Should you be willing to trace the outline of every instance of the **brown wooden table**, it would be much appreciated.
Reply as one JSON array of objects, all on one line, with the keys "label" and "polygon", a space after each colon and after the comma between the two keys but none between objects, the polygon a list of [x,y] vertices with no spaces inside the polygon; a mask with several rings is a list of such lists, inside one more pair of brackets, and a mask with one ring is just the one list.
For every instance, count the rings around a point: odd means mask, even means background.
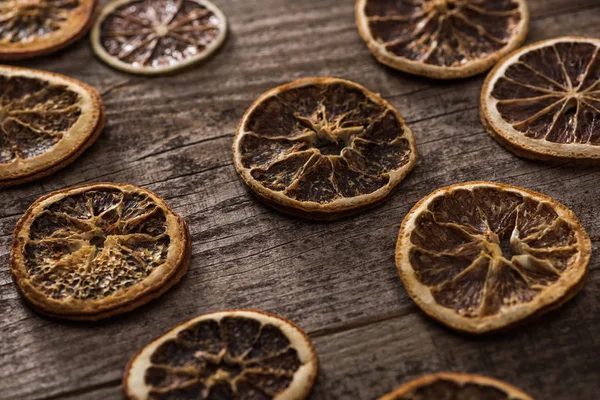
[{"label": "brown wooden table", "polygon": [[[447,370],[485,374],[507,380],[541,400],[559,399],[592,400],[600,399],[600,167],[530,162],[516,157],[499,147],[484,131],[478,118],[478,100],[483,77],[451,82],[438,82],[401,74],[377,64],[360,38],[354,23],[353,0],[213,0],[229,17],[231,33],[223,49],[205,64],[172,76],[148,78],[125,75],[96,60],[86,39],[53,56],[17,64],[67,74],[91,84],[102,92],[109,120],[99,140],[70,167],[44,180],[0,192],[0,399],[119,399],[122,368],[139,347],[175,324],[202,313],[236,307],[257,308],[281,314],[302,326],[314,341],[322,368],[311,399],[372,399],[421,374]],[[467,180],[491,180],[523,186],[551,195],[577,212],[592,239],[594,253],[584,290],[572,301],[537,321],[506,334],[474,339],[451,332],[428,319],[408,298],[395,272],[394,247],[400,222],[413,203],[437,187]],[[300,77],[330,75],[354,80],[383,95],[405,116],[416,136],[420,157],[417,166],[390,200],[376,209],[336,223],[314,223],[285,217],[258,203],[246,190],[232,167],[231,142],[239,118],[257,96],[272,87]],[[151,189],[166,199],[189,222],[193,240],[193,256],[190,271],[180,284],[159,299],[127,315],[98,323],[64,323],[40,317],[23,304],[9,276],[8,255],[12,230],[19,217],[37,197],[54,190],[93,181],[126,182]],[[600,2],[596,0],[529,0],[532,19],[528,42],[561,35],[600,36]]]}]

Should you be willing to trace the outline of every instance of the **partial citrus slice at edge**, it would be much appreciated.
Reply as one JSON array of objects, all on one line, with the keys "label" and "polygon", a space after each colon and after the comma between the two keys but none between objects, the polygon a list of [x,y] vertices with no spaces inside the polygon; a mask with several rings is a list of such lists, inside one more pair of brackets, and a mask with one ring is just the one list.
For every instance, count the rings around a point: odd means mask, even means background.
[{"label": "partial citrus slice at edge", "polygon": [[78,40],[88,32],[92,25],[98,4],[96,0],[58,0],[18,1],[13,0],[0,3],[0,15],[2,15],[0,39],[0,60],[15,60],[35,57],[52,53],[61,49]]},{"label": "partial citrus slice at edge", "polygon": [[499,380],[483,376],[459,373],[438,373],[433,375],[427,375],[411,381],[402,386],[390,393],[379,398],[379,400],[426,400],[453,399],[471,399],[520,400],[534,400],[530,396],[513,386]]},{"label": "partial citrus slice at edge", "polygon": [[106,120],[104,105],[99,93],[93,88],[74,79],[54,73],[17,67],[0,66],[0,79],[1,83],[0,98],[0,187],[24,183],[50,174],[68,165],[95,141],[103,128]]},{"label": "partial citrus slice at edge", "polygon": [[487,182],[469,182],[438,189],[418,202],[404,219],[399,234],[396,250],[396,263],[400,277],[408,294],[426,314],[454,329],[474,334],[479,334],[507,328],[560,306],[574,296],[582,287],[591,252],[591,242],[585,231],[572,211],[545,195],[509,185]]},{"label": "partial citrus slice at edge", "polygon": [[512,53],[499,62],[486,78],[481,92],[480,109],[481,120],[490,135],[503,146],[519,156],[536,159],[561,160],[600,160],[600,39],[577,37],[561,37],[538,42],[522,48]]},{"label": "partial citrus slice at edge", "polygon": [[313,346],[304,332],[290,321],[276,315],[256,310],[227,310],[199,316],[177,326],[159,337],[147,345],[131,359],[124,373],[123,388],[126,397],[131,400],[166,399],[175,396],[186,398],[244,398],[290,400],[301,400],[306,398],[310,392],[318,373],[318,361]]}]

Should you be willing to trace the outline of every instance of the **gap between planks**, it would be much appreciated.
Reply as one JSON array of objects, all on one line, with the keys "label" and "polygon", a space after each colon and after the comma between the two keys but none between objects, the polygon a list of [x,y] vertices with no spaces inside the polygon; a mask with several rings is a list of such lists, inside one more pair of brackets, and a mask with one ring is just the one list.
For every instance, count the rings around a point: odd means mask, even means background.
[{"label": "gap between planks", "polygon": [[39,397],[30,400],[56,400],[63,399],[67,397],[80,398],[80,396],[104,389],[108,389],[120,386],[123,380],[120,379],[113,379],[108,381],[80,388],[57,393],[47,397]]}]

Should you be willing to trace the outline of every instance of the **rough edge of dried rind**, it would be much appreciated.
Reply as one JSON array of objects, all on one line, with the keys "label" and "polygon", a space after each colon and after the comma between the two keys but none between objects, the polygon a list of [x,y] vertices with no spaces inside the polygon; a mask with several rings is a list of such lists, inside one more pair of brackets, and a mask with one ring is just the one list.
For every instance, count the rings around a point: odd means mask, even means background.
[{"label": "rough edge of dried rind", "polygon": [[[557,161],[580,160],[596,163],[600,161],[600,146],[587,145],[571,143],[569,144],[549,142],[542,142],[543,139],[531,139],[526,137],[503,120],[497,111],[491,110],[487,101],[490,97],[496,81],[503,76],[504,71],[522,55],[532,50],[557,43],[564,42],[570,43],[575,41],[579,42],[584,41],[595,45],[600,48],[600,39],[575,36],[565,36],[541,41],[520,48],[503,57],[489,73],[483,84],[480,96],[480,121],[490,136],[503,147],[520,157],[536,160],[549,161]],[[507,124],[508,132],[498,125]],[[580,149],[574,151],[574,147]],[[492,114],[497,114],[495,118]]]},{"label": "rough edge of dried rind", "polygon": [[493,387],[501,390],[507,393],[513,400],[533,400],[533,398],[514,386],[500,380],[484,376],[462,373],[442,372],[434,374],[422,376],[403,385],[391,392],[379,398],[379,400],[394,400],[416,389],[433,383],[442,380],[450,380],[461,384],[472,383]]},{"label": "rough edge of dried rind", "polygon": [[[231,309],[204,314],[189,320],[178,325],[154,339],[135,354],[128,363],[123,376],[122,387],[125,397],[130,400],[144,400],[148,398],[138,396],[139,392],[133,393],[138,389],[133,389],[132,385],[141,385],[141,391],[147,391],[144,381],[132,382],[132,370],[138,367],[138,359],[145,363],[139,366],[141,372],[145,371],[145,366],[150,364],[149,359],[159,345],[176,336],[178,332],[199,321],[220,319],[231,316],[240,316],[257,320],[263,324],[269,323],[280,329],[290,341],[291,345],[296,349],[301,360],[305,357],[306,361],[295,373],[291,384],[285,391],[275,397],[274,400],[302,400],[308,396],[313,386],[317,376],[319,367],[318,358],[313,345],[305,332],[293,322],[283,317],[270,313],[253,309]],[[304,368],[302,378],[297,375],[300,368]],[[301,379],[306,376],[305,384]]]},{"label": "rough edge of dried rind", "polygon": [[[396,267],[400,278],[407,293],[416,304],[430,317],[452,329],[464,333],[477,335],[503,331],[528,322],[551,310],[556,309],[575,296],[583,286],[591,253],[591,241],[577,217],[570,209],[546,195],[519,187],[495,182],[473,181],[446,186],[436,190],[419,200],[404,218],[399,233],[395,251]],[[425,302],[422,296],[431,297],[429,287],[420,283],[414,276],[414,271],[408,259],[408,252],[403,251],[403,247],[410,248],[410,234],[413,230],[406,228],[408,224],[414,222],[415,218],[438,196],[459,189],[469,189],[486,186],[519,194],[525,194],[537,200],[551,204],[553,209],[570,223],[574,230],[579,245],[578,258],[572,271],[562,275],[559,281],[553,285],[554,290],[537,297],[533,301],[519,305],[519,313],[512,312],[501,316],[492,316],[479,319],[483,322],[459,316],[454,310],[448,309],[434,302]]]},{"label": "rough edge of dried rind", "polygon": [[[39,162],[36,162],[35,157],[26,162],[32,165],[29,172],[8,177],[4,179],[0,179],[0,188],[17,185],[33,181],[52,174],[72,163],[76,159],[97,140],[106,123],[106,113],[104,104],[100,93],[94,88],[85,83],[63,75],[44,71],[18,67],[6,66],[0,66],[0,71],[5,70],[17,72],[17,74],[11,76],[23,76],[27,78],[36,79],[46,82],[49,82],[42,77],[48,77],[52,78],[51,84],[59,84],[60,81],[69,83],[79,87],[90,95],[93,101],[94,110],[87,111],[98,114],[90,119],[96,121],[95,126],[86,134],[81,136],[82,140],[69,152],[64,155],[57,158],[47,154],[49,154],[61,146],[60,141],[51,150],[37,157],[42,157],[50,159],[40,165],[36,166]],[[24,72],[24,74],[18,74],[19,72]]]},{"label": "rough edge of dried rind", "polygon": [[129,73],[139,75],[157,75],[174,73],[192,66],[199,64],[208,59],[216,52],[218,51],[225,41],[229,30],[227,18],[223,12],[215,5],[211,2],[207,0],[187,0],[198,4],[206,8],[216,15],[220,22],[218,26],[219,33],[213,42],[211,42],[204,51],[182,62],[172,66],[158,67],[135,67],[128,63],[122,61],[108,53],[101,44],[101,25],[107,16],[108,16],[116,9],[128,3],[134,2],[137,0],[117,0],[104,7],[93,25],[90,35],[90,40],[93,50],[97,57],[111,67]]},{"label": "rough edge of dried rind", "polygon": [[33,41],[42,43],[34,46],[29,43],[25,43],[19,48],[12,48],[2,49],[0,46],[0,60],[19,60],[42,56],[56,52],[69,46],[80,39],[88,33],[92,26],[99,9],[99,0],[79,0],[83,3],[89,3],[82,6],[81,12],[86,21],[79,30],[75,31],[63,38],[51,40],[45,38]]},{"label": "rough edge of dried rind", "polygon": [[519,4],[519,8],[522,18],[518,29],[518,33],[511,38],[508,44],[496,52],[484,58],[469,62],[463,66],[459,67],[448,67],[431,65],[390,54],[383,46],[379,45],[377,41],[372,35],[368,25],[368,18],[364,12],[365,5],[370,0],[356,0],[355,7],[355,17],[359,32],[361,36],[374,56],[379,62],[392,68],[406,73],[423,76],[428,78],[437,79],[454,79],[467,78],[484,72],[490,68],[500,59],[508,53],[519,47],[525,40],[529,30],[530,18],[526,0],[516,0]]},{"label": "rough edge of dried rind", "polygon": [[[236,170],[253,194],[266,204],[283,213],[293,216],[316,220],[334,220],[352,215],[376,206],[385,201],[391,196],[415,165],[418,157],[415,140],[411,130],[402,116],[393,106],[380,96],[354,82],[338,78],[324,77],[314,77],[312,78],[302,78],[274,88],[264,93],[247,109],[238,125],[232,146],[234,163]],[[342,83],[359,90],[372,101],[391,111],[404,129],[403,134],[409,144],[410,154],[408,162],[398,169],[389,174],[390,180],[386,185],[371,193],[354,197],[341,199],[325,204],[315,202],[301,201],[289,198],[281,193],[270,190],[259,184],[250,174],[250,169],[244,167],[241,161],[240,142],[245,133],[242,128],[251,114],[263,101],[280,93],[294,88],[317,84],[326,84]]]},{"label": "rough edge of dried rind", "polygon": [[[48,194],[35,201],[27,210],[17,223],[14,231],[9,260],[11,276],[20,294],[35,311],[46,316],[59,319],[92,321],[106,318],[127,312],[139,307],[158,297],[180,281],[187,271],[191,256],[191,243],[189,229],[184,219],[176,213],[158,196],[149,190],[130,185],[104,182],[79,186],[56,191]],[[147,195],[164,210],[168,220],[170,215],[173,219],[173,226],[177,226],[178,236],[170,235],[172,250],[178,252],[173,257],[174,261],[168,269],[162,264],[153,271],[153,273],[161,268],[166,269],[159,279],[149,286],[144,283],[150,276],[130,287],[115,299],[108,301],[78,301],[79,306],[66,306],[59,301],[52,300],[40,293],[28,281],[28,276],[22,260],[23,244],[21,233],[26,223],[34,220],[33,212],[45,202],[56,196],[66,196],[72,194],[96,189],[97,188],[117,188]],[[92,302],[99,303],[90,306]],[[131,294],[134,289],[137,293]],[[178,243],[173,244],[178,238]]]}]

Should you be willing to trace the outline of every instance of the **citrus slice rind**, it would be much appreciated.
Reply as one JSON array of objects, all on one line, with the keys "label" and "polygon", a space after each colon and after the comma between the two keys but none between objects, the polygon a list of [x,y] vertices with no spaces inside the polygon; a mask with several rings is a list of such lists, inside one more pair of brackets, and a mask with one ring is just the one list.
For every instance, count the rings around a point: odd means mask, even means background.
[{"label": "citrus slice rind", "polygon": [[535,43],[515,51],[499,62],[486,79],[481,93],[480,112],[482,122],[491,136],[508,149],[520,156],[536,159],[571,159],[594,160],[600,159],[600,39],[576,37],[563,37]]},{"label": "citrus slice rind", "polygon": [[404,219],[400,231],[396,249],[396,263],[400,277],[408,294],[426,314],[454,329],[475,334],[480,334],[505,328],[559,306],[574,296],[582,286],[591,252],[590,239],[572,211],[544,195],[521,188],[491,182],[470,182],[439,189],[418,202]]},{"label": "citrus slice rind", "polygon": [[48,72],[16,67],[0,66],[0,187],[22,183],[47,175],[69,164],[96,140],[105,123],[104,105],[98,92],[87,85],[74,79]]},{"label": "citrus slice rind", "polygon": [[452,399],[471,399],[518,400],[533,400],[533,398],[513,386],[499,380],[487,377],[469,374],[449,373],[439,373],[437,374],[424,376],[409,382],[390,393],[381,397],[379,400],[429,400]]},{"label": "citrus slice rind", "polygon": [[521,45],[526,37],[529,25],[529,16],[526,0],[509,0],[500,2],[492,0],[405,0],[393,2],[382,0],[356,0],[356,20],[360,34],[378,61],[395,69],[409,73],[439,79],[451,79],[469,77],[485,71],[495,64],[498,59]]},{"label": "citrus slice rind", "polygon": [[305,333],[290,321],[275,315],[253,310],[229,310],[201,315],[174,328],[147,345],[129,362],[124,375],[123,386],[126,397],[131,400],[156,400],[172,398],[246,398],[286,400],[302,400],[308,396],[317,375],[318,361],[313,347]]},{"label": "citrus slice rind", "polygon": [[65,47],[82,37],[91,27],[97,4],[96,0],[8,0],[0,3],[0,54],[0,60],[11,60],[28,58],[48,54]]},{"label": "citrus slice rind", "polygon": [[80,320],[95,320],[132,310],[158,296],[179,281],[187,269],[191,252],[189,234],[185,222],[167,206],[165,202],[150,191],[129,185],[106,183],[97,183],[50,193],[34,202],[17,224],[14,233],[10,259],[10,270],[19,291],[38,312],[57,318]]},{"label": "citrus slice rind", "polygon": [[102,11],[91,32],[91,40],[94,51],[102,60],[112,67],[129,73],[150,75],[173,72],[203,61],[215,52],[223,43],[227,34],[227,21],[223,12],[208,0],[117,0],[106,6]]},{"label": "citrus slice rind", "polygon": [[336,78],[306,78],[272,89],[264,94],[247,110],[238,127],[233,145],[234,164],[237,171],[253,193],[264,202],[285,213],[313,219],[334,219],[354,213],[382,202],[389,196],[413,167],[417,157],[416,148],[412,134],[401,115],[385,100],[356,83]]}]

